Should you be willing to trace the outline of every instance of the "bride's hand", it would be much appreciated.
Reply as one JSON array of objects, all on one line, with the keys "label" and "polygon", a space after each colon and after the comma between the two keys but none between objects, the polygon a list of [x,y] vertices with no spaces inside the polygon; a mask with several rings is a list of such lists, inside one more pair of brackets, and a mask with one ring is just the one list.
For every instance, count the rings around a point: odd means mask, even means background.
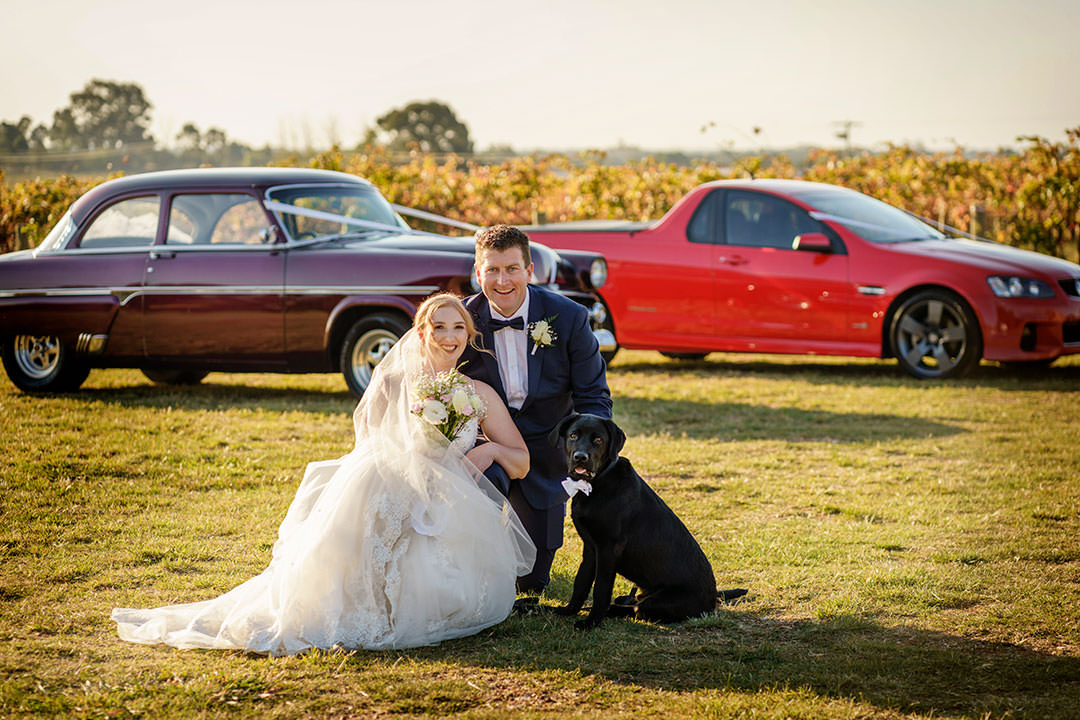
[{"label": "bride's hand", "polygon": [[490,442],[485,445],[478,446],[467,454],[482,472],[496,462],[503,468],[511,479],[525,477],[529,471],[530,461],[528,449],[506,406],[496,392],[484,383],[477,382],[476,387],[483,399],[487,410],[481,422],[481,428]]}]

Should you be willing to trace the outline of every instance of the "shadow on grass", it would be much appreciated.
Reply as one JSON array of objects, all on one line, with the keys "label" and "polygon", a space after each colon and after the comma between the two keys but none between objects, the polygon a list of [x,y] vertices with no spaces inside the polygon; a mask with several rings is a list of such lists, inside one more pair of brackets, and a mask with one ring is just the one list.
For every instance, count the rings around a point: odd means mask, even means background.
[{"label": "shadow on grass", "polygon": [[673,400],[656,401],[651,399],[619,396],[615,402],[615,419],[628,435],[662,433],[695,439],[746,440],[784,440],[794,442],[851,442],[882,441],[905,438],[943,437],[967,431],[961,428],[932,420],[876,413],[843,413],[786,407],[774,408],[759,405],[735,403],[713,403]]},{"label": "shadow on grass", "polygon": [[[620,396],[615,401],[616,418],[629,434],[663,432],[698,439],[750,440],[771,439],[802,441],[857,442],[889,439],[953,435],[964,430],[937,421],[876,413],[842,413],[792,408],[773,408],[750,404],[657,400]],[[331,415],[349,415],[357,403],[348,393],[319,389],[216,384],[211,381],[195,386],[176,387],[141,384],[113,387],[88,387],[71,396],[88,403],[195,411],[248,409],[281,412],[295,411]]]},{"label": "shadow on grass", "polygon": [[627,372],[666,375],[677,371],[690,377],[708,378],[726,375],[753,374],[765,379],[794,380],[816,384],[853,385],[875,387],[925,387],[944,382],[960,387],[993,387],[998,389],[1023,391],[1040,390],[1080,389],[1080,364],[1072,363],[1047,367],[1006,365],[983,363],[963,377],[944,381],[920,380],[910,376],[900,369],[895,360],[844,363],[841,359],[830,362],[812,358],[804,362],[762,359],[756,356],[743,356],[728,354],[714,354],[703,360],[673,361],[656,354],[655,359],[617,364],[607,371],[612,375]]},{"label": "shadow on grass", "polygon": [[1012,645],[974,640],[939,632],[899,627],[886,627],[860,617],[842,616],[820,621],[786,621],[722,609],[711,616],[679,625],[661,626],[623,620],[607,620],[599,629],[586,633],[575,631],[571,619],[548,614],[537,617],[513,618],[471,642],[413,652],[418,655],[485,667],[566,671],[598,676],[615,683],[680,692],[715,689],[752,693],[780,689],[807,689],[819,696],[871,704],[879,708],[931,715],[1046,717],[1071,717],[1080,703],[1080,658],[1052,655]]},{"label": "shadow on grass", "polygon": [[116,387],[84,388],[72,395],[88,402],[97,402],[114,405],[191,410],[209,410],[258,409],[278,412],[297,411],[327,414],[350,414],[356,406],[356,401],[348,392],[303,388],[275,387],[252,385],[215,384],[212,380],[193,386],[170,386],[143,384]]}]

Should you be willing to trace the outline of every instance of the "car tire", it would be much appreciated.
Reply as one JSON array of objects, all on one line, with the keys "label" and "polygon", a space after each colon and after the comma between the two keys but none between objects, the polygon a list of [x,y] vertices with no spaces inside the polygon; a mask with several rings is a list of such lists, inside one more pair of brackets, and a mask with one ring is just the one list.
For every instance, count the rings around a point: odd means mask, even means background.
[{"label": "car tire", "polygon": [[356,322],[347,333],[340,349],[340,367],[350,392],[359,399],[370,382],[373,370],[393,345],[409,328],[407,322],[397,316],[379,314],[365,317]]},{"label": "car tire", "polygon": [[708,353],[678,352],[661,352],[661,355],[671,359],[685,361],[699,361],[704,359]]},{"label": "car tire", "polygon": [[926,290],[915,294],[905,300],[894,313],[889,334],[892,351],[904,371],[918,379],[944,379],[962,376],[979,363],[982,353],[981,335],[975,315],[964,301],[953,293],[943,290]]},{"label": "car tire", "polygon": [[176,370],[149,368],[142,368],[141,371],[149,380],[156,384],[180,386],[189,386],[199,384],[208,374],[208,372],[193,370]]},{"label": "car tire", "polygon": [[90,370],[89,366],[75,357],[72,348],[55,336],[16,335],[5,342],[2,351],[2,361],[9,378],[21,390],[28,393],[48,393],[73,391],[79,388],[86,379]]}]

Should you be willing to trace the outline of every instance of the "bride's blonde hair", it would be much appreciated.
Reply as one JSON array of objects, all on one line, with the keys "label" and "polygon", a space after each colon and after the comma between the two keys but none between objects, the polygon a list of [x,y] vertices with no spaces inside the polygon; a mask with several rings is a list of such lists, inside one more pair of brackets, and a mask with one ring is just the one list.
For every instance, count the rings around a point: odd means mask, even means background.
[{"label": "bride's blonde hair", "polygon": [[432,326],[431,318],[436,311],[445,307],[452,307],[463,317],[469,345],[479,351],[483,350],[479,344],[480,334],[477,330],[472,316],[465,307],[460,297],[450,293],[440,293],[429,297],[419,306],[413,320],[413,327],[421,334],[427,337]]}]

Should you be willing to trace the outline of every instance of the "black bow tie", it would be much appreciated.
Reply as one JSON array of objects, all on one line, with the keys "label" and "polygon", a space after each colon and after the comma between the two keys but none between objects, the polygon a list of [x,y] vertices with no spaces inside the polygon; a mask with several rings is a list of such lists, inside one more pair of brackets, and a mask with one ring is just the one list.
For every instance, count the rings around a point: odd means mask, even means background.
[{"label": "black bow tie", "polygon": [[521,316],[519,316],[509,320],[501,320],[493,317],[488,324],[493,333],[505,328],[513,328],[517,330],[524,330],[525,325],[524,320]]}]

